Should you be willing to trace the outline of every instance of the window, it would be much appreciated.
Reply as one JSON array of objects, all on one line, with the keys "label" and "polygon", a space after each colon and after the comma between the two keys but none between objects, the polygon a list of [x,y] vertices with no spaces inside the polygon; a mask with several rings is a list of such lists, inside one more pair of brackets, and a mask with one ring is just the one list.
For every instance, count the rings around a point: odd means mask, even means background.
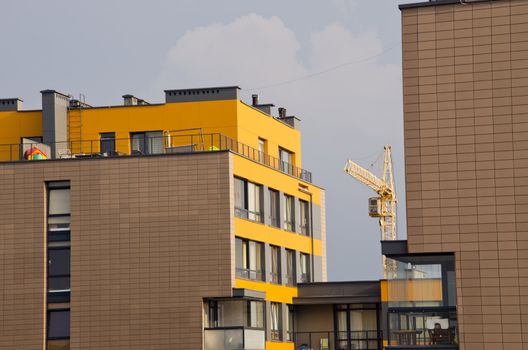
[{"label": "window", "polygon": [[301,234],[305,235],[309,235],[310,233],[310,216],[309,205],[308,201],[300,200],[300,226]]},{"label": "window", "polygon": [[258,155],[259,159],[258,160],[259,162],[267,164],[266,159],[266,140],[261,138],[259,138],[258,141]]},{"label": "window", "polygon": [[208,313],[207,317],[208,323],[207,328],[213,328],[245,327],[264,329],[264,302],[253,300],[210,300],[208,306]]},{"label": "window", "polygon": [[262,222],[261,202],[262,186],[250,182],[236,177],[234,181],[235,203],[235,216],[258,222]]},{"label": "window", "polygon": [[271,335],[271,340],[281,341],[282,337],[282,325],[281,304],[279,303],[271,302],[270,305],[270,311],[271,329],[270,327]]},{"label": "window", "polygon": [[294,197],[289,195],[285,195],[284,220],[284,229],[290,231],[294,232],[295,230],[294,213]]},{"label": "window", "polygon": [[102,154],[111,155],[115,153],[115,133],[113,132],[109,132],[107,133],[101,133],[100,136],[100,153]]},{"label": "window", "polygon": [[271,226],[278,227],[280,227],[280,194],[277,190],[269,189],[270,201],[270,222]]},{"label": "window", "polygon": [[48,313],[48,318],[47,339],[69,339],[70,335],[70,310],[49,310]]},{"label": "window", "polygon": [[48,248],[48,291],[52,293],[55,292],[70,292],[70,247],[66,248]]},{"label": "window", "polygon": [[288,310],[288,314],[286,320],[287,324],[286,325],[286,331],[287,341],[292,341],[295,339],[293,338],[294,332],[294,316],[293,305],[287,305]]},{"label": "window", "polygon": [[279,147],[279,151],[280,169],[282,171],[289,174],[293,174],[293,153],[284,149]]},{"label": "window", "polygon": [[306,283],[310,282],[311,278],[310,273],[310,258],[308,254],[301,253],[300,256],[301,282]]},{"label": "window", "polygon": [[163,153],[164,149],[163,144],[163,136],[162,131],[151,131],[149,132],[141,132],[131,133],[131,144],[132,154],[158,154]]},{"label": "window", "polygon": [[272,283],[279,284],[281,280],[280,276],[281,272],[281,258],[280,247],[276,246],[270,246],[271,254],[271,270],[270,274],[271,276],[271,281]]},{"label": "window", "polygon": [[286,250],[286,284],[289,286],[294,286],[296,281],[295,274],[295,251],[287,249]]},{"label": "window", "polygon": [[263,281],[263,244],[258,242],[240,239],[241,238],[236,238],[236,275],[240,278]]},{"label": "window", "polygon": [[335,306],[334,312],[335,314],[335,320],[336,340],[339,349],[378,349],[378,345],[381,339],[381,335],[378,331],[378,310],[376,304],[341,304]]}]

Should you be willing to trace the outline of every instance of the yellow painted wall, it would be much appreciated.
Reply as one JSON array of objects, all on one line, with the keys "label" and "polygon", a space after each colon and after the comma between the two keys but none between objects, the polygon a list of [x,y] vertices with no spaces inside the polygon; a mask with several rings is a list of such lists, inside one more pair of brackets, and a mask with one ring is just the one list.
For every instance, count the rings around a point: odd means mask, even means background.
[{"label": "yellow painted wall", "polygon": [[22,137],[29,137],[42,136],[42,112],[38,111],[18,112],[15,111],[11,112],[0,112],[0,160],[18,159],[19,153],[18,147],[15,145],[19,145]]},{"label": "yellow painted wall", "polygon": [[[312,249],[310,237],[268,226],[260,223],[256,223],[249,220],[239,218],[235,218],[235,236],[261,242],[265,242],[274,245],[276,245],[295,250],[312,255]],[[313,255],[318,256],[322,256],[322,241],[314,238],[314,250]]]},{"label": "yellow painted wall", "polygon": [[293,298],[297,297],[298,293],[297,288],[257,281],[246,280],[237,278],[235,281],[235,288],[242,288],[259,291],[265,292],[266,296],[265,300],[273,302],[279,302],[283,303],[292,304]]},{"label": "yellow painted wall", "polygon": [[258,137],[267,140],[267,151],[269,155],[278,158],[278,152],[279,146],[288,150],[294,153],[294,163],[297,167],[301,167],[301,132],[252,107],[238,100],[238,137],[239,141],[248,145],[254,148],[258,148]]},{"label": "yellow painted wall", "polygon": [[294,347],[294,343],[290,342],[280,342],[266,341],[266,350],[294,350],[295,346]]}]

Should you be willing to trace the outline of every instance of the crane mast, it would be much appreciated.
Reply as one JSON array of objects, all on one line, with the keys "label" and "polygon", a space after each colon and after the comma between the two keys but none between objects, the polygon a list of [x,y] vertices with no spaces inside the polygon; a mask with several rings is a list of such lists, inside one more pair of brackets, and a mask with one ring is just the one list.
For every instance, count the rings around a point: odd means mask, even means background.
[{"label": "crane mast", "polygon": [[[376,192],[379,196],[369,198],[369,215],[372,217],[378,217],[382,240],[397,240],[396,225],[396,207],[397,201],[395,191],[393,171],[392,163],[391,146],[384,146],[384,153],[383,173],[381,179],[371,172],[352,161],[348,160],[345,166],[345,172],[370,188]],[[389,273],[397,271],[393,263],[388,264],[386,257],[383,255],[383,261],[384,277],[387,278]]]}]

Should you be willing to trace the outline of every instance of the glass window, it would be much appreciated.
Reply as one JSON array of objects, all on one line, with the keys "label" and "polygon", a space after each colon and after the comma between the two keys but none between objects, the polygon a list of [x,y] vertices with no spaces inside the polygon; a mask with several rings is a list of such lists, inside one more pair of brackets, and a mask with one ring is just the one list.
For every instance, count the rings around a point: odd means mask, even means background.
[{"label": "glass window", "polygon": [[293,174],[293,153],[285,149],[279,147],[279,148],[280,170],[289,174]]},{"label": "glass window", "polygon": [[270,329],[271,333],[271,340],[281,340],[282,338],[282,324],[281,309],[281,305],[282,304],[273,302],[271,303],[270,304],[270,315],[271,325]]},{"label": "glass window", "polygon": [[104,154],[111,155],[115,152],[115,133],[113,132],[109,132],[107,133],[101,133],[100,136],[100,153]]},{"label": "glass window", "polygon": [[254,280],[263,280],[263,245],[262,243],[236,238],[236,258],[236,275],[242,278]]},{"label": "glass window", "polygon": [[133,154],[157,154],[164,153],[163,138],[162,131],[150,131],[148,132],[139,132],[131,133],[131,148]]},{"label": "glass window", "polygon": [[234,182],[235,208],[235,216],[258,222],[262,222],[262,211],[261,206],[262,186],[235,177]]},{"label": "glass window", "polygon": [[51,292],[62,292],[70,290],[70,248],[62,248],[58,249],[48,249],[48,290]]},{"label": "glass window", "polygon": [[276,284],[280,284],[281,264],[281,260],[280,247],[276,246],[270,246],[271,254],[271,273],[270,271],[271,278],[271,282]]},{"label": "glass window", "polygon": [[301,253],[300,256],[300,260],[301,278],[301,282],[305,283],[310,282],[311,278],[310,273],[310,258],[308,254]]},{"label": "glass window", "polygon": [[295,231],[294,212],[294,197],[289,195],[285,195],[284,198],[285,198],[284,217],[284,225],[286,230],[294,232]]},{"label": "glass window", "polygon": [[305,235],[309,235],[310,233],[310,216],[309,205],[308,201],[300,200],[300,225],[301,233]]},{"label": "glass window", "polygon": [[287,278],[286,284],[289,286],[294,286],[296,281],[295,274],[295,251],[287,249],[286,250],[286,280]]},{"label": "glass window", "polygon": [[268,162],[265,162],[266,150],[266,140],[259,138],[258,141],[258,150],[259,162],[267,164],[266,163]]},{"label": "glass window", "polygon": [[287,305],[288,311],[288,316],[286,319],[286,323],[287,321],[286,327],[287,341],[292,341],[295,339],[293,338],[294,332],[294,316],[293,305]]},{"label": "glass window", "polygon": [[271,226],[278,227],[280,227],[280,194],[277,190],[269,189],[270,201],[270,222]]},{"label": "glass window", "polygon": [[66,188],[59,189],[49,189],[49,215],[61,215],[70,214],[70,189]]},{"label": "glass window", "polygon": [[208,327],[211,328],[237,327],[264,328],[264,302],[260,301],[250,300],[210,300],[208,307]]},{"label": "glass window", "polygon": [[62,339],[70,337],[70,310],[49,310],[48,313],[48,339]]}]

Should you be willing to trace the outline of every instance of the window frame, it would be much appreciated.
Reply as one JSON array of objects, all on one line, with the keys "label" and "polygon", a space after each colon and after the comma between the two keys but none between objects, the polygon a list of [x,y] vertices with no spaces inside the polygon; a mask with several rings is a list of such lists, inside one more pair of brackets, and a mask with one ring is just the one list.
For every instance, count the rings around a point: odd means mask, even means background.
[{"label": "window frame", "polygon": [[[116,150],[116,133],[114,132],[103,132],[99,134],[100,138],[100,146],[99,150],[101,154],[106,153],[110,155],[115,154]],[[110,147],[106,146],[110,144]]]},{"label": "window frame", "polygon": [[300,222],[300,232],[302,235],[309,236],[311,231],[310,222],[310,203],[307,201],[300,199],[299,200]]},{"label": "window frame", "polygon": [[[295,197],[291,195],[285,194],[284,195],[284,218],[283,222],[284,224],[284,228],[286,231],[295,232]],[[290,218],[288,218],[288,207],[290,210]],[[290,204],[287,203],[290,202]]]},{"label": "window frame", "polygon": [[271,265],[270,274],[270,282],[274,284],[281,284],[281,279],[282,281],[281,274],[281,248],[280,246],[270,245],[270,267]]},{"label": "window frame", "polygon": [[[309,283],[311,280],[311,274],[310,261],[311,257],[310,254],[302,253],[300,253],[300,264],[301,274],[300,279],[301,277],[301,283]],[[307,269],[303,270],[304,266]],[[305,260],[303,264],[303,258],[305,259]]]},{"label": "window frame", "polygon": [[[244,219],[259,223],[263,223],[263,185],[255,183],[243,178],[235,176],[234,179],[234,191],[235,197],[234,210],[235,216]],[[242,208],[238,206],[239,204],[237,200],[237,191],[239,187],[237,184],[237,182],[242,185],[241,189],[243,190],[242,197]],[[254,199],[254,203],[250,203],[250,187],[255,191],[253,195]],[[253,205],[258,211],[249,209]]]},{"label": "window frame", "polygon": [[[276,302],[270,302],[270,341],[282,341],[283,336],[282,335],[283,326],[282,317],[282,303]],[[277,323],[275,326],[274,317],[274,306],[276,306],[277,317],[276,318]],[[276,328],[273,327],[276,326]]]},{"label": "window frame", "polygon": [[[69,340],[71,337],[71,309],[69,308],[59,308],[57,309],[49,309],[47,310],[46,321],[46,339],[47,341],[54,340]],[[66,336],[50,336],[51,325],[50,324],[51,318],[51,314],[58,312],[68,312],[68,335]]]},{"label": "window frame", "polygon": [[[131,154],[139,152],[135,154],[143,155],[162,154],[165,150],[163,143],[164,138],[162,130],[151,130],[147,131],[130,132],[130,146]],[[157,139],[159,138],[161,142],[161,152],[154,152],[155,147],[153,147],[153,143],[149,141],[153,139]],[[142,140],[140,142],[140,149],[134,149],[134,145],[133,140],[134,136],[142,136]],[[155,133],[162,134],[159,136],[152,136],[148,134],[154,134]]]},{"label": "window frame", "polygon": [[[293,172],[294,164],[294,152],[290,151],[287,149],[283,147],[279,146],[278,153],[279,153],[279,157],[280,169],[281,171],[288,174],[293,175],[294,171]],[[286,160],[282,157],[286,156]]]},{"label": "window frame", "polygon": [[[289,286],[295,286],[296,284],[296,254],[295,250],[287,249],[286,250],[286,285]],[[289,256],[290,254],[291,256],[291,265],[290,267],[289,260],[290,262]]]},{"label": "window frame", "polygon": [[[270,197],[270,204],[269,211],[270,225],[277,228],[280,228],[280,219],[281,221],[280,214],[281,213],[280,206],[280,192],[277,190],[270,188],[268,188],[268,192]],[[275,203],[275,207],[274,209],[274,205]]]},{"label": "window frame", "polygon": [[[265,273],[265,250],[264,243],[238,237],[235,237],[235,273],[236,277],[248,280],[259,281],[264,281]],[[257,254],[257,246],[260,251],[260,260],[258,256],[252,257],[252,244],[254,244],[255,250],[255,254]],[[255,259],[255,263],[260,265],[260,270],[251,269],[252,259]],[[238,251],[240,245],[242,255],[240,258]],[[238,266],[240,260],[243,266]]]}]

